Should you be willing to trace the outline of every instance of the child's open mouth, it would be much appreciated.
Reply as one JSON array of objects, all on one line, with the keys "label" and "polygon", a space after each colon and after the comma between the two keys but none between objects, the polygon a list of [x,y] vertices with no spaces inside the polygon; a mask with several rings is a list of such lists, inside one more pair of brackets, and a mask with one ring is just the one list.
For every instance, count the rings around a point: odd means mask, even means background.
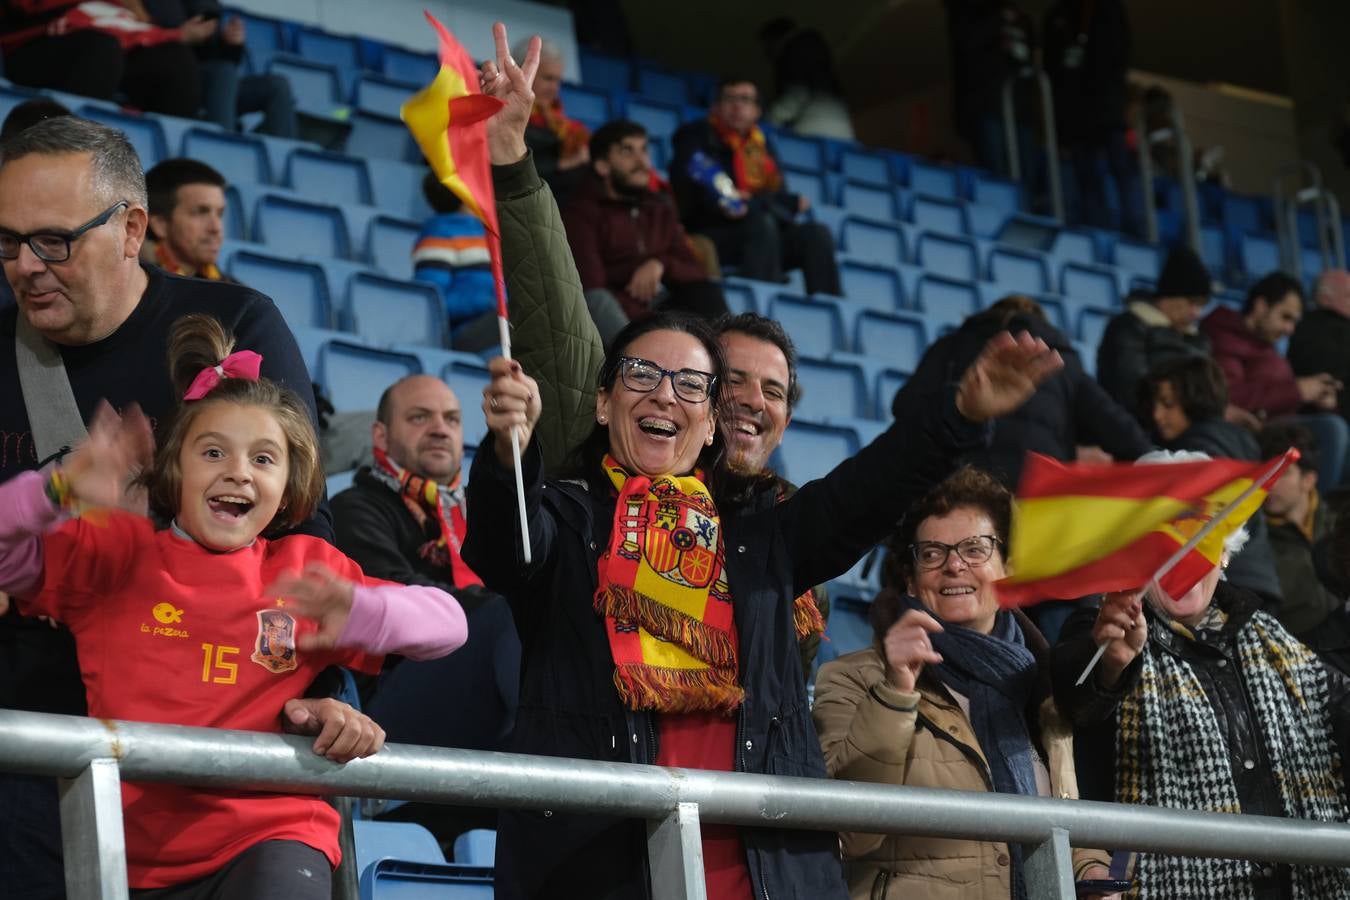
[{"label": "child's open mouth", "polygon": [[220,495],[220,496],[208,498],[208,506],[214,515],[232,518],[240,518],[246,515],[253,507],[253,502],[245,498],[235,495]]}]

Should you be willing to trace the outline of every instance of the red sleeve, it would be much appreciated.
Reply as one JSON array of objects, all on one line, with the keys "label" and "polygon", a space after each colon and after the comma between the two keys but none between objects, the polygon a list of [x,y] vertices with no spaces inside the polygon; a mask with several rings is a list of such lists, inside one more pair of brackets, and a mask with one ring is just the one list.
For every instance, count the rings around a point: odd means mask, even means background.
[{"label": "red sleeve", "polygon": [[153,527],[148,519],[118,510],[93,510],[78,519],[71,520],[43,536],[43,571],[41,584],[31,596],[20,601],[20,608],[26,615],[44,615],[61,622],[69,622],[91,608],[98,599],[125,582],[135,562],[153,542]]},{"label": "red sleeve", "polygon": [[572,203],[563,214],[563,218],[568,241],[583,289],[603,288],[607,286],[604,263],[600,253],[597,237],[597,212],[594,204]]},{"label": "red sleeve", "polygon": [[1263,365],[1260,358],[1245,359],[1233,356],[1220,356],[1218,360],[1228,382],[1230,402],[1253,413],[1264,413],[1272,417],[1295,413],[1302,404],[1296,379],[1288,366]]}]

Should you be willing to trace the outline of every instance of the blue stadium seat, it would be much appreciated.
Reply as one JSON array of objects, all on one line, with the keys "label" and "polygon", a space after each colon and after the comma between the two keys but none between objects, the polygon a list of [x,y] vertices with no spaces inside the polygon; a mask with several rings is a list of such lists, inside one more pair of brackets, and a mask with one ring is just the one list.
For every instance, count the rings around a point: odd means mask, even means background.
[{"label": "blue stadium seat", "polygon": [[843,260],[838,267],[844,296],[854,305],[891,313],[903,306],[903,289],[898,271],[892,265],[878,264],[867,264],[852,260]]},{"label": "blue stadium seat", "polygon": [[395,278],[411,280],[414,268],[411,255],[421,231],[421,226],[416,222],[385,215],[380,215],[371,219],[367,229],[365,246],[367,259],[384,273]]},{"label": "blue stadium seat", "polygon": [[822,173],[826,170],[824,144],[819,138],[805,136],[783,131],[775,131],[772,142],[775,153],[780,164],[784,166],[811,172]]},{"label": "blue stadium seat", "polygon": [[372,200],[371,179],[365,161],[359,158],[325,151],[297,149],[289,155],[285,176],[285,184],[306,197],[321,198],[327,202],[337,203],[370,204]]},{"label": "blue stadium seat", "polygon": [[1096,378],[1097,370],[1097,347],[1089,345],[1080,341],[1073,341],[1073,348],[1076,352],[1084,371],[1091,377]]},{"label": "blue stadium seat", "polygon": [[421,85],[413,84],[367,73],[363,73],[356,82],[353,95],[353,105],[359,110],[392,117],[400,116],[402,105],[420,89]]},{"label": "blue stadium seat", "polygon": [[1114,264],[1132,275],[1152,280],[1157,278],[1161,270],[1163,259],[1163,254],[1160,248],[1150,244],[1121,237],[1116,243],[1114,250]]},{"label": "blue stadium seat", "polygon": [[[728,276],[723,281],[724,290],[736,292],[739,296],[738,302],[743,310],[766,314],[771,305],[773,297],[784,288],[781,284],[761,281],[733,276]],[[746,295],[753,299],[746,300]]]},{"label": "blue stadium seat", "polygon": [[964,204],[966,216],[971,234],[980,238],[999,239],[1004,232],[1006,226],[1015,214],[1000,208],[974,203]]},{"label": "blue stadium seat", "polygon": [[813,206],[817,207],[828,203],[825,175],[821,172],[811,172],[794,169],[785,169],[783,173],[787,190],[807,197]]},{"label": "blue stadium seat", "polygon": [[638,67],[637,74],[636,92],[647,99],[683,107],[690,100],[684,78],[677,73],[647,64],[643,64]]},{"label": "blue stadium seat", "polygon": [[430,216],[432,212],[423,194],[423,179],[428,169],[426,165],[395,160],[368,158],[366,162],[370,174],[375,205],[383,211],[399,216],[420,221]]},{"label": "blue stadium seat", "polygon": [[894,192],[890,188],[870,186],[866,184],[847,181],[843,184],[839,203],[852,215],[883,220],[894,220],[899,219]]},{"label": "blue stadium seat", "polygon": [[392,859],[383,859],[374,863],[363,872],[359,881],[359,889],[362,900],[403,900],[407,898],[436,898],[440,900],[493,900],[494,892],[493,869],[461,866],[450,864],[421,863]]},{"label": "blue stadium seat", "polygon": [[568,116],[581,122],[593,131],[613,118],[612,109],[612,98],[609,92],[591,87],[564,82],[560,89],[560,97]]},{"label": "blue stadium seat", "polygon": [[[957,326],[967,318],[981,310],[982,306],[979,293],[974,283],[926,273],[920,278],[918,286],[918,300],[922,309],[928,316],[931,324]],[[934,340],[941,335],[930,328],[929,339]]]},{"label": "blue stadium seat", "polygon": [[253,214],[253,236],[256,241],[266,244],[276,252],[290,256],[314,256],[344,259],[351,258],[348,228],[341,210],[334,206],[307,202],[279,195],[265,194],[259,200]]},{"label": "blue stadium seat", "polygon": [[681,123],[681,107],[646,100],[630,96],[625,106],[624,114],[626,118],[643,126],[650,137],[669,141]]},{"label": "blue stadium seat", "polygon": [[1213,277],[1226,282],[1229,275],[1229,266],[1226,228],[1218,225],[1202,225],[1200,229],[1201,245],[1201,258]]},{"label": "blue stadium seat", "polygon": [[421,161],[421,154],[405,124],[398,118],[358,110],[352,113],[349,119],[351,129],[344,147],[345,152],[356,157],[405,161]]},{"label": "blue stadium seat", "polygon": [[234,8],[230,14],[239,16],[245,27],[245,55],[252,73],[262,73],[266,71],[272,56],[286,50],[286,37],[283,23],[279,20],[239,10]]},{"label": "blue stadium seat", "polygon": [[890,264],[904,262],[907,258],[905,237],[900,226],[893,223],[850,217],[844,220],[840,230],[840,245],[849,256],[864,262]]},{"label": "blue stadium seat", "polygon": [[1081,309],[1079,313],[1078,330],[1078,338],[1086,346],[1092,348],[1092,354],[1095,360],[1095,351],[1099,344],[1108,323],[1117,313],[1112,310],[1089,306]]},{"label": "blue stadium seat", "polygon": [[847,148],[841,154],[841,171],[845,178],[851,181],[876,187],[890,188],[893,184],[888,157],[883,154],[870,150]]},{"label": "blue stadium seat", "polygon": [[290,324],[289,326],[299,348],[312,381],[318,381],[321,350],[324,344],[332,340],[354,341],[361,342],[358,337],[347,332],[324,328],[316,328]]},{"label": "blue stadium seat", "polygon": [[488,432],[485,417],[482,410],[482,391],[492,381],[485,364],[474,365],[464,362],[454,362],[442,370],[441,376],[460,400],[464,444],[475,448],[482,443]]},{"label": "blue stadium seat", "polygon": [[389,345],[388,349],[417,356],[425,373],[439,375],[453,364],[467,365],[471,369],[481,368],[485,365],[483,357],[478,354],[419,344],[397,342]]},{"label": "blue stadium seat", "polygon": [[1260,198],[1227,193],[1222,200],[1222,222],[1239,233],[1250,233],[1266,231],[1270,227],[1263,213]]},{"label": "blue stadium seat", "polygon": [[795,484],[800,485],[828,474],[834,467],[857,452],[861,443],[854,429],[805,422],[794,419],[788,424],[783,443],[778,451],[779,473]]},{"label": "blue stadium seat", "polygon": [[352,36],[332,34],[316,28],[302,27],[296,30],[294,37],[295,52],[305,59],[330,65],[336,70],[342,82],[342,97],[350,96],[353,82],[363,67],[358,40]]},{"label": "blue stadium seat", "polygon": [[769,316],[779,321],[792,339],[800,354],[824,358],[834,351],[848,349],[845,345],[844,316],[840,304],[819,297],[815,298],[800,297],[780,292],[772,299],[768,312]]},{"label": "blue stadium seat", "polygon": [[1270,273],[1281,269],[1280,253],[1278,243],[1273,235],[1261,235],[1245,233],[1240,236],[1238,244],[1238,259],[1241,270],[1245,273],[1249,282],[1253,282]]},{"label": "blue stadium seat", "polygon": [[918,238],[916,250],[916,262],[928,272],[950,278],[974,282],[979,276],[979,266],[977,250],[973,242],[967,239],[924,232]]},{"label": "blue stadium seat", "polygon": [[155,115],[110,110],[99,106],[85,104],[77,110],[78,115],[123,131],[139,156],[143,168],[147,170],[170,155],[163,127]]},{"label": "blue stadium seat", "polygon": [[286,320],[293,327],[331,328],[333,324],[332,306],[325,274],[322,268],[316,264],[245,251],[233,253],[228,269],[231,277],[272,298]]},{"label": "blue stadium seat", "polygon": [[911,202],[909,212],[909,220],[916,226],[922,229],[948,235],[968,235],[970,230],[965,210],[960,202],[925,196],[915,196]]},{"label": "blue stadium seat", "polygon": [[267,184],[273,181],[266,145],[255,136],[202,128],[194,128],[185,133],[180,150],[181,156],[196,159],[209,164],[218,171],[232,184],[245,183]]},{"label": "blue stadium seat", "polygon": [[227,240],[241,240],[247,231],[243,203],[238,188],[233,185],[227,185],[225,191],[226,207],[224,217],[224,223],[225,236]]},{"label": "blue stadium seat", "polygon": [[453,851],[453,859],[456,863],[472,866],[490,867],[494,864],[496,839],[496,831],[489,829],[473,829],[459,835],[454,842]]},{"label": "blue stadium seat", "polygon": [[330,498],[352,486],[357,469],[350,469],[342,472],[337,472],[327,476],[325,480],[327,493]]},{"label": "blue stadium seat", "polygon": [[1050,248],[1050,254],[1060,263],[1072,262],[1087,265],[1095,265],[1097,261],[1095,243],[1091,235],[1085,232],[1066,229],[1060,232],[1055,238]]},{"label": "blue stadium seat", "polygon": [[589,86],[616,92],[627,92],[632,87],[632,73],[631,64],[626,60],[584,48],[579,48],[581,82]]},{"label": "blue stadium seat", "polygon": [[854,341],[857,352],[883,363],[890,369],[911,374],[916,368],[929,342],[926,324],[921,317],[912,314],[898,313],[881,313],[871,310],[864,310],[858,314],[855,324]]},{"label": "blue stadium seat", "polygon": [[989,271],[990,281],[995,282],[1002,293],[1042,294],[1050,290],[1050,276],[1045,260],[1034,252],[995,247],[989,254]]},{"label": "blue stadium seat", "polygon": [[439,72],[440,67],[438,57],[434,54],[414,51],[387,44],[383,48],[382,72],[385,76],[396,81],[424,86],[431,83]]},{"label": "blue stadium seat", "polygon": [[1034,298],[1045,314],[1047,321],[1054,327],[1067,335],[1072,335],[1075,331],[1065,302],[1060,297],[1042,295]]},{"label": "blue stadium seat", "polygon": [[1113,272],[1105,268],[1075,263],[1066,263],[1061,270],[1059,295],[1080,304],[1087,304],[1109,309],[1119,308],[1120,304],[1119,284]]},{"label": "blue stadium seat", "polygon": [[801,398],[792,415],[811,421],[826,422],[844,417],[859,417],[871,414],[868,388],[863,369],[857,365],[807,357],[799,357],[797,365],[798,381],[802,388]]},{"label": "blue stadium seat", "polygon": [[446,324],[444,307],[438,291],[430,284],[414,281],[401,281],[371,274],[356,274],[349,280],[345,313],[346,323],[351,330],[377,345],[387,345],[398,342],[441,346],[445,344]]},{"label": "blue stadium seat", "polygon": [[324,385],[336,412],[353,412],[377,409],[380,394],[389,386],[403,377],[422,373],[422,367],[416,356],[375,348],[356,341],[332,341],[325,343],[320,351],[320,383]]},{"label": "blue stadium seat", "polygon": [[284,76],[288,79],[299,110],[323,117],[331,116],[336,108],[341,105],[344,95],[340,78],[336,69],[330,65],[288,55],[274,55],[271,60],[268,69],[271,74]]},{"label": "blue stadium seat", "polygon": [[730,280],[724,280],[722,285],[723,293],[729,309],[733,315],[744,313],[760,313],[755,292],[746,283],[734,283]]},{"label": "blue stadium seat", "polygon": [[1021,211],[1022,201],[1022,193],[1021,186],[1015,182],[981,171],[975,171],[971,176],[970,184],[972,201],[983,206],[996,208],[1007,213],[1015,213]]},{"label": "blue stadium seat", "polygon": [[952,167],[913,158],[910,164],[908,186],[913,192],[946,199],[955,200],[959,199],[958,180],[958,170]]},{"label": "blue stadium seat", "polygon": [[907,382],[909,375],[902,370],[886,368],[877,373],[875,386],[876,402],[876,417],[884,423],[894,418],[891,411],[893,400],[896,394]]}]

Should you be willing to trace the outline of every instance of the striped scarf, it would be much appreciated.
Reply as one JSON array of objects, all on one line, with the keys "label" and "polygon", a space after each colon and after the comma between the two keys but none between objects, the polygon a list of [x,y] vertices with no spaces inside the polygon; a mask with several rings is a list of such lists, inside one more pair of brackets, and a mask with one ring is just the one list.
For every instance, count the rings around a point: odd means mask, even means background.
[{"label": "striped scarf", "polygon": [[533,126],[546,129],[554,133],[561,143],[560,156],[565,157],[570,156],[588,144],[590,137],[590,131],[585,125],[566,116],[561,99],[555,99],[552,104],[546,105],[536,102],[533,106],[529,124]]},{"label": "striped scarf", "polygon": [[715,115],[710,115],[710,123],[722,141],[730,147],[733,153],[733,175],[736,186],[739,190],[752,194],[762,191],[776,192],[782,185],[782,177],[775,160],[769,150],[764,133],[758,125],[754,125],[747,134],[743,135],[725,123]]},{"label": "striped scarf", "polygon": [[[1116,757],[1116,799],[1123,803],[1240,814],[1241,810],[1226,740],[1202,686],[1189,664],[1149,646],[1144,650],[1140,683],[1122,702],[1118,714]],[[1348,813],[1340,756],[1333,742],[1327,673],[1322,662],[1269,615],[1258,611],[1236,634],[1238,660],[1257,726],[1286,817],[1343,823]],[[1254,897],[1253,877],[1259,864],[1240,860],[1140,854],[1132,897],[1232,900]],[[1350,897],[1350,870],[1298,865],[1291,870],[1295,900]]]},{"label": "striped scarf", "polygon": [[437,536],[423,544],[419,550],[420,556],[435,566],[450,570],[452,583],[456,586],[482,585],[482,581],[461,558],[461,549],[467,525],[464,514],[464,491],[459,474],[449,486],[411,473],[397,464],[382,450],[374,448],[373,455],[376,464],[371,469],[372,476],[397,493],[419,527],[425,528],[427,520],[434,520],[439,528]]},{"label": "striped scarf", "polygon": [[155,257],[157,265],[173,274],[186,277],[195,277],[214,281],[222,279],[223,274],[214,263],[209,263],[199,270],[178,260],[169,247],[167,241],[158,241],[155,246]]},{"label": "striped scarf", "polygon": [[745,693],[739,684],[732,600],[725,577],[725,556],[718,512],[699,475],[647,477],[630,474],[607,453],[602,464],[618,494],[609,548],[600,559],[594,608],[604,619],[615,668],[614,683],[627,708],[674,712],[718,711],[727,715],[739,707]]}]

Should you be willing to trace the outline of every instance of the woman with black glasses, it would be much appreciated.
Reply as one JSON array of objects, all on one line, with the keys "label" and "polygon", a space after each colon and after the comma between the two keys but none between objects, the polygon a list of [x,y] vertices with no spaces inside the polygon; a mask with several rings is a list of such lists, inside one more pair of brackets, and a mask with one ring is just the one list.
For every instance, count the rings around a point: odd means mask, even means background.
[{"label": "woman with black glasses", "polygon": [[[494,359],[483,405],[491,436],[478,451],[468,486],[469,527],[463,556],[489,587],[511,601],[523,647],[520,705],[512,750],[529,753],[718,770],[823,777],[825,770],[809,712],[796,636],[793,602],[806,588],[838,576],[887,533],[910,500],[946,474],[954,458],[986,435],[979,423],[1018,406],[1060,362],[1042,341],[1001,335],[971,368],[956,391],[918,399],[879,440],[780,504],[771,481],[731,470],[717,426],[724,368],[717,336],[700,320],[659,313],[625,328],[614,340],[599,375],[594,430],[574,452],[568,478],[544,480],[533,429],[540,415],[539,387],[513,361]],[[649,895],[644,826],[640,821],[559,813],[508,812],[498,824],[497,897],[644,898]],[[844,891],[833,834],[707,826],[702,830],[709,898],[843,898]],[[520,549],[509,434],[514,426],[522,446],[532,563],[526,564]]]},{"label": "woman with black glasses", "polygon": [[[906,515],[885,562],[885,587],[873,604],[874,646],[828,662],[818,673],[814,717],[830,776],[841,779],[958,790],[1076,797],[1071,731],[1055,712],[1041,658],[1047,645],[1026,615],[999,609],[994,583],[1004,577],[1012,497],[993,475],[967,465],[930,490]],[[1028,897],[1020,845],[991,841],[965,841],[936,837],[846,833],[841,841],[852,899],[939,898],[954,900],[1017,900]],[[1080,879],[1106,878],[1105,855],[1075,850],[1075,872]]]}]

